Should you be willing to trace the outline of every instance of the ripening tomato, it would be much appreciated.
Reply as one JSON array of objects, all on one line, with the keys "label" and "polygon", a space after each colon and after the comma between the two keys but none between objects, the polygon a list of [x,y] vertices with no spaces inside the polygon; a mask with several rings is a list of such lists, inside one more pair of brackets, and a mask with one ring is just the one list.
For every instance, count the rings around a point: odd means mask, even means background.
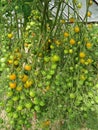
[{"label": "ripening tomato", "polygon": [[61,58],[57,55],[53,55],[51,58],[51,61],[56,62],[58,62],[60,59]]},{"label": "ripening tomato", "polygon": [[20,85],[21,86],[17,86],[16,89],[17,91],[21,91],[22,90],[22,86]]},{"label": "ripening tomato", "polygon": [[72,16],[69,20],[70,23],[74,23],[75,21],[75,20]]}]

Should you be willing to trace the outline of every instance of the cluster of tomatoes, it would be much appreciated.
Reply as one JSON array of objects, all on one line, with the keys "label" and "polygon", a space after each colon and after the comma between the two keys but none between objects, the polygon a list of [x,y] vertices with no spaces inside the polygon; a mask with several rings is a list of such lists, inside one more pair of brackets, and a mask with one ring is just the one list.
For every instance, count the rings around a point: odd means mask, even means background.
[{"label": "cluster of tomatoes", "polygon": [[[8,50],[7,58],[2,58],[0,61],[8,68],[6,81],[7,85],[6,106],[6,111],[8,116],[10,120],[11,127],[17,130],[33,127],[32,126],[34,118],[43,121],[42,127],[50,126],[52,120],[59,119],[73,119],[80,118],[82,113],[84,119],[85,117],[86,119],[88,111],[95,111],[95,103],[98,103],[97,92],[96,94],[95,90],[98,86],[98,85],[94,85],[95,73],[93,63],[94,65],[93,54],[92,56],[93,50],[93,43],[87,29],[86,25],[80,22],[77,22],[77,19],[73,17],[70,17],[69,20],[71,24],[68,24],[65,19],[58,20],[59,27],[57,23],[57,31],[56,27],[51,31],[52,22],[45,25],[46,30],[41,30],[41,26],[40,19],[41,21],[40,12],[33,10],[33,15],[30,17],[24,32],[22,32],[22,36],[19,40],[15,34],[16,33],[8,33],[7,37],[7,41],[9,41],[8,47],[7,52]],[[87,16],[90,17],[91,13],[87,11]],[[78,4],[77,7],[81,9],[81,4]],[[92,5],[92,0],[90,0],[89,4]],[[21,25],[22,30],[23,29]]]}]

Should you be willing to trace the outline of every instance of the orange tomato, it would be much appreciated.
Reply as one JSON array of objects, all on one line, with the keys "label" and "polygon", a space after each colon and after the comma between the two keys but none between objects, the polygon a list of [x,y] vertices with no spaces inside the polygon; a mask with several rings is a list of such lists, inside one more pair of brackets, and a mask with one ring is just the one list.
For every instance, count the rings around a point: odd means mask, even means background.
[{"label": "orange tomato", "polygon": [[16,74],[12,73],[14,74],[12,74],[9,76],[10,80],[15,80],[16,78]]},{"label": "orange tomato", "polygon": [[25,65],[24,68],[25,70],[30,71],[32,67],[29,65]]},{"label": "orange tomato", "polygon": [[16,88],[16,82],[10,82],[9,85],[9,87],[13,89]]}]

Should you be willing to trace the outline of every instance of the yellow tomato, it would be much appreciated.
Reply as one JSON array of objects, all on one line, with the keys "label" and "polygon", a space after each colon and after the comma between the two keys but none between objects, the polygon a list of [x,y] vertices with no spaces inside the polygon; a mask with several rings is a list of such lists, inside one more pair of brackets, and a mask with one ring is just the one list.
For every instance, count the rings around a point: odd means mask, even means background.
[{"label": "yellow tomato", "polygon": [[69,41],[71,45],[73,45],[77,42],[73,39],[69,39],[71,40]]},{"label": "yellow tomato", "polygon": [[45,126],[49,126],[50,125],[50,121],[48,120],[44,122],[43,125]]},{"label": "yellow tomato", "polygon": [[88,42],[87,44],[86,42],[86,46],[88,49],[92,47],[92,44]]},{"label": "yellow tomato", "polygon": [[25,84],[24,85],[25,89],[26,88],[32,87],[30,86],[34,83],[33,82],[32,80],[27,80]]},{"label": "yellow tomato", "polygon": [[91,17],[91,12],[89,10],[87,13],[87,17]]},{"label": "yellow tomato", "polygon": [[77,34],[80,30],[80,29],[77,25],[74,29],[74,30]]},{"label": "yellow tomato", "polygon": [[12,60],[8,60],[8,63],[11,64],[14,62]]},{"label": "yellow tomato", "polygon": [[23,75],[22,80],[22,82],[26,82],[28,80],[28,76],[27,75]]},{"label": "yellow tomato", "polygon": [[13,89],[16,88],[16,82],[10,82],[9,85],[9,87]]},{"label": "yellow tomato", "polygon": [[90,64],[92,63],[92,59],[88,58],[90,59],[87,59],[87,63]]},{"label": "yellow tomato", "polygon": [[86,54],[84,52],[80,52],[79,56],[81,57],[79,58],[85,58]]},{"label": "yellow tomato", "polygon": [[89,5],[92,5],[93,3],[93,1],[91,0],[89,0]]},{"label": "yellow tomato", "polygon": [[85,64],[85,60],[84,59],[80,59],[80,63]]},{"label": "yellow tomato", "polygon": [[10,40],[13,36],[13,34],[11,33],[10,34],[9,32],[8,37]]},{"label": "yellow tomato", "polygon": [[66,21],[63,19],[60,21],[62,24],[65,24]]},{"label": "yellow tomato", "polygon": [[67,33],[66,31],[64,34],[64,37],[68,37],[69,35],[68,31]]},{"label": "yellow tomato", "polygon": [[10,80],[15,80],[16,78],[16,74],[12,73],[14,74],[12,74],[9,76]]},{"label": "yellow tomato", "polygon": [[56,40],[55,43],[56,45],[60,45],[62,43],[60,41]]}]

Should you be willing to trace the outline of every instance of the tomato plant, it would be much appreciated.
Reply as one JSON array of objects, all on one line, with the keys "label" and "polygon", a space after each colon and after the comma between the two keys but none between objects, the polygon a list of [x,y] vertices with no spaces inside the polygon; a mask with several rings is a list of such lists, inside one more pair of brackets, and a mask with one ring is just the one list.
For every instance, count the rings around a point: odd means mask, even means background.
[{"label": "tomato plant", "polygon": [[[0,32],[1,36],[0,51],[0,86],[1,92],[6,96],[2,97],[3,101],[0,104],[6,114],[7,120],[5,119],[6,124],[7,123],[11,125],[7,125],[7,129],[25,130],[34,128],[48,129],[52,129],[57,122],[60,129],[74,129],[74,124],[78,123],[80,128],[82,127],[83,123],[87,121],[88,117],[88,113],[97,113],[98,96],[98,84],[97,80],[98,76],[96,69],[98,69],[98,63],[97,38],[96,34],[93,34],[92,29],[97,27],[91,25],[87,23],[88,17],[92,16],[89,8],[92,4],[92,0],[88,0],[87,5],[87,11],[82,22],[79,16],[79,11],[82,7],[82,4],[77,0],[72,1],[73,6],[74,10],[72,14],[70,14],[70,10],[68,10],[68,16],[64,18],[64,11],[65,7],[69,5],[69,1],[54,1],[53,7],[49,6],[52,4],[50,0],[45,1],[27,0],[14,0],[1,0],[1,5],[0,11],[1,17],[0,26],[1,28]],[[53,14],[55,6],[56,8],[55,15]]]}]

